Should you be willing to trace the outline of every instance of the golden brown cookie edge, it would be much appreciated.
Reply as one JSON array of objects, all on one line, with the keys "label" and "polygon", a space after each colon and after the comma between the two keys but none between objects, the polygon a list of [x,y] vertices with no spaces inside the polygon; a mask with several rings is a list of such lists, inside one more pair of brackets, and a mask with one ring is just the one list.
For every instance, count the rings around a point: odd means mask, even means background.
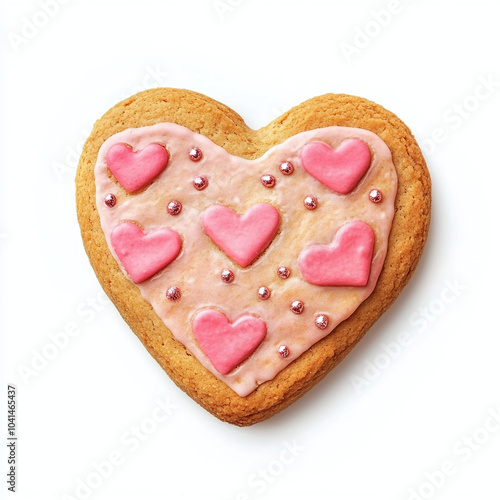
[{"label": "golden brown cookie edge", "polygon": [[[76,176],[77,212],[84,244],[92,266],[103,288],[137,336],[176,384],[202,406],[221,420],[243,426],[263,421],[290,405],[311,388],[345,357],[382,313],[391,305],[411,276],[423,251],[430,220],[431,184],[424,158],[410,130],[398,117],[381,106],[363,98],[341,94],[328,94],[313,98],[293,108],[258,131],[250,129],[239,115],[225,105],[196,92],[177,89],[153,89],[136,94],[114,106],[97,121],[83,149]],[[139,289],[124,276],[107,247],[95,204],[94,164],[100,147],[108,137],[128,128],[151,125],[161,122],[174,122],[204,135],[233,155],[251,159],[261,156],[265,151],[299,132],[335,125],[364,128],[380,136],[391,150],[399,181],[394,222],[392,227],[388,254],[375,290],[353,315],[336,328],[334,332],[313,346],[272,380],[261,385],[256,391],[243,399],[207,370],[175,339],[140,294]]]}]

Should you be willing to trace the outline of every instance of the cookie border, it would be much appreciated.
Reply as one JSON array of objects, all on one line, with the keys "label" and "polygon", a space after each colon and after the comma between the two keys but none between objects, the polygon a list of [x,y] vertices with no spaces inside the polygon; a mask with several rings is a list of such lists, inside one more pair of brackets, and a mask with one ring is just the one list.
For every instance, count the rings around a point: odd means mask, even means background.
[{"label": "cookie border", "polygon": [[[84,146],[76,174],[76,207],[84,246],[92,266],[103,288],[133,331],[174,382],[195,401],[219,419],[240,426],[247,426],[265,420],[291,405],[331,371],[356,345],[380,316],[390,307],[412,275],[422,254],[429,230],[431,203],[431,181],[424,157],[410,130],[398,117],[381,106],[363,98],[342,94],[327,94],[310,99],[286,112],[262,128],[256,130],[250,129],[236,112],[223,104],[199,93],[181,89],[159,88],[141,92],[118,103],[97,120]],[[391,151],[399,182],[395,205],[395,213],[386,259],[375,290],[352,315],[327,336],[315,344],[270,381],[264,383],[248,396],[240,397],[201,365],[171,333],[141,295],[138,288],[122,273],[108,248],[101,228],[95,200],[94,166],[99,149],[107,138],[125,129],[152,125],[161,122],[172,122],[204,135],[231,154],[249,159],[259,158],[267,150],[299,132],[331,126],[341,126],[363,128],[376,134],[386,143]]]}]

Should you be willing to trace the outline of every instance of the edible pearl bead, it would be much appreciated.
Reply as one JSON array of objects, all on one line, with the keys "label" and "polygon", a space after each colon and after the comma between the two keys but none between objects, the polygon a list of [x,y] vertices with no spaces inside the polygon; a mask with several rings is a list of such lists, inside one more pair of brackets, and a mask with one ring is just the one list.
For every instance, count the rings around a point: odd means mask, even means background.
[{"label": "edible pearl bead", "polygon": [[222,281],[226,283],[231,283],[234,279],[234,274],[231,270],[227,269],[226,269],[222,271],[221,276]]},{"label": "edible pearl bead", "polygon": [[259,297],[263,300],[267,300],[271,296],[271,292],[267,287],[263,286],[258,289],[258,293]]},{"label": "edible pearl bead", "polygon": [[107,194],[104,200],[106,205],[111,208],[115,206],[116,202],[116,197],[115,195],[110,193],[111,194]]},{"label": "edible pearl bead", "polygon": [[318,204],[318,202],[317,198],[311,195],[308,195],[304,200],[304,206],[309,210],[313,210],[317,208]]},{"label": "edible pearl bead", "polygon": [[166,295],[168,300],[173,301],[178,301],[181,297],[181,290],[176,286],[172,286],[167,290]]},{"label": "edible pearl bead", "polygon": [[370,191],[369,196],[370,201],[371,201],[374,203],[379,203],[381,202],[383,197],[381,192],[377,189],[374,189]]},{"label": "edible pearl bead", "polygon": [[274,176],[266,174],[266,175],[261,176],[261,182],[265,187],[270,188],[274,187],[276,183],[276,180]]},{"label": "edible pearl bead", "polygon": [[315,326],[320,329],[324,329],[328,326],[329,320],[328,316],[324,315],[318,315],[315,319]]},{"label": "edible pearl bead", "polygon": [[290,309],[294,314],[298,314],[297,315],[302,313],[304,309],[304,304],[302,301],[298,300],[294,301],[293,301],[290,307]]},{"label": "edible pearl bead", "polygon": [[173,200],[168,203],[167,207],[167,211],[169,214],[174,216],[179,214],[182,209],[182,203],[176,200]]},{"label": "edible pearl bead", "polygon": [[208,180],[206,177],[200,176],[198,176],[194,178],[193,183],[194,187],[198,190],[200,191],[204,189],[208,186]]},{"label": "edible pearl bead", "polygon": [[281,163],[280,168],[281,173],[284,175],[289,175],[293,173],[294,172],[294,168],[292,163],[288,161],[284,161],[286,162]]},{"label": "edible pearl bead", "polygon": [[202,158],[203,154],[201,150],[197,147],[194,147],[190,150],[189,155],[190,159],[193,161],[198,161]]},{"label": "edible pearl bead", "polygon": [[284,266],[280,266],[277,271],[278,276],[283,279],[287,279],[290,275],[291,273],[290,269]]},{"label": "edible pearl bead", "polygon": [[290,352],[289,348],[285,345],[281,345],[280,347],[279,345],[278,351],[279,355],[283,358],[287,358],[289,356]]}]

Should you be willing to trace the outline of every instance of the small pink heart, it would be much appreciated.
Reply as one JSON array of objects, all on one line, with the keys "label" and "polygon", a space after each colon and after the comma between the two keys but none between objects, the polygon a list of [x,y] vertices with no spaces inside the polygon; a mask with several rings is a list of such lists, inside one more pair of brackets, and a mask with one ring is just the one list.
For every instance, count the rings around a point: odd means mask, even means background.
[{"label": "small pink heart", "polygon": [[181,248],[181,240],[179,234],[175,231],[169,228],[165,228],[146,234],[137,225],[130,222],[123,222],[114,227],[111,233],[111,243],[120,261],[127,272],[135,283],[140,283],[152,276],[175,259],[179,253]]},{"label": "small pink heart", "polygon": [[153,143],[140,151],[135,152],[129,147],[124,144],[116,144],[109,149],[106,155],[107,166],[117,180],[128,192],[132,193],[140,189],[156,178],[166,167],[169,160],[169,156],[165,147],[159,144]]},{"label": "small pink heart", "polygon": [[193,322],[193,328],[194,334],[202,350],[210,360],[214,367],[222,374],[227,374],[250,355],[260,344],[266,335],[266,324],[262,320],[250,315],[240,316],[232,325],[225,315],[215,310],[204,310],[197,314]]},{"label": "small pink heart", "polygon": [[366,172],[370,165],[371,161],[371,154],[370,150],[365,142],[361,140],[353,138],[344,141],[335,149],[323,142],[317,141],[311,142],[305,145],[301,151],[301,161],[304,169],[319,181],[331,189],[342,194],[346,194],[352,191]]},{"label": "small pink heart", "polygon": [[375,237],[373,231],[369,225],[359,220],[355,220],[345,224],[339,229],[330,245],[319,245],[308,247],[301,252],[298,261],[299,269],[303,278],[311,284],[326,286],[366,286],[369,277]]},{"label": "small pink heart", "polygon": [[233,260],[242,267],[246,267],[254,261],[270,243],[276,234],[279,223],[279,213],[273,206],[267,203],[260,203],[253,206],[241,217],[229,208],[221,205],[212,205],[202,214],[202,223],[205,231],[216,244],[222,250]]}]

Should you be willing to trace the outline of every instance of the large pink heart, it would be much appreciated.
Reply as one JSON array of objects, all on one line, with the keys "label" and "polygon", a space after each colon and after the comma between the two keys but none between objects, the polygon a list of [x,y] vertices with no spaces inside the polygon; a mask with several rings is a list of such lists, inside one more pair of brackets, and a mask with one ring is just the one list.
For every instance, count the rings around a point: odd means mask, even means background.
[{"label": "large pink heart", "polygon": [[178,233],[168,228],[164,228],[148,234],[145,234],[137,225],[130,222],[124,222],[117,225],[111,232],[111,243],[120,261],[127,272],[135,283],[141,283],[155,274],[166,266],[176,258],[180,251],[181,247],[181,241]]},{"label": "large pink heart", "polygon": [[316,141],[309,143],[302,148],[301,157],[302,163],[304,167],[311,175],[331,189],[339,193],[346,194],[352,191],[366,172],[370,165],[371,159],[371,155],[370,150],[365,142],[359,139],[353,138],[344,141],[335,149],[323,142]]},{"label": "large pink heart", "polygon": [[106,160],[109,169],[118,181],[128,192],[133,193],[141,189],[152,181],[166,168],[169,158],[167,150],[160,144],[152,143],[142,150],[135,152],[129,147],[123,144],[116,144],[107,151]]},{"label": "large pink heart", "polygon": [[227,374],[248,357],[260,344],[266,335],[266,325],[262,320],[252,316],[246,315],[240,317],[234,323],[230,323],[225,315],[215,310],[204,310],[197,314],[193,322],[193,328],[194,334],[202,349],[216,369],[222,374]]},{"label": "large pink heart", "polygon": [[220,248],[237,263],[243,267],[249,266],[262,252],[269,244],[275,235],[279,224],[279,213],[273,206],[267,203],[261,203],[253,206],[241,217],[229,208],[221,205],[212,205],[203,213],[202,220],[205,231]]},{"label": "large pink heart", "polygon": [[300,254],[298,264],[302,277],[309,283],[322,286],[366,286],[369,276],[375,239],[373,231],[369,225],[358,220],[345,223],[336,234],[333,242],[329,245],[318,245],[309,247]]}]

